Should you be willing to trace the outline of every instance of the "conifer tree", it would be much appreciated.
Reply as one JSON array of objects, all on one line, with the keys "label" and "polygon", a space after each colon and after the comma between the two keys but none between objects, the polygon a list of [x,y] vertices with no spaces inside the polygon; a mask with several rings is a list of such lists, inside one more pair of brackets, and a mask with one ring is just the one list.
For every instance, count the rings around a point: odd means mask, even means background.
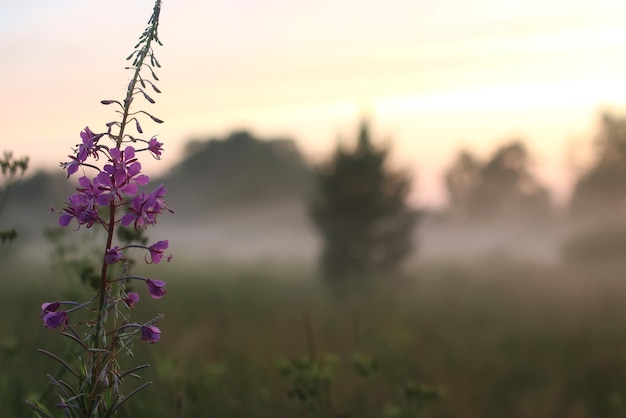
[{"label": "conifer tree", "polygon": [[321,269],[329,279],[343,279],[364,275],[393,272],[413,249],[413,230],[417,220],[417,212],[409,208],[406,202],[412,180],[407,172],[387,168],[388,148],[378,148],[372,144],[367,121],[362,121],[356,147],[350,151],[338,144],[333,156],[328,161],[317,168],[316,174],[318,193],[311,207],[312,218],[322,237],[323,249],[320,259]]}]

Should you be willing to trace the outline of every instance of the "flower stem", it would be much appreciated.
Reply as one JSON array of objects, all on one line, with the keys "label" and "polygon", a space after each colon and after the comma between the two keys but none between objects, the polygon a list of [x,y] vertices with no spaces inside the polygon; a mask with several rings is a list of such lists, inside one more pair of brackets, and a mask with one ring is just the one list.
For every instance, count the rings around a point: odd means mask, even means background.
[{"label": "flower stem", "polygon": [[[98,312],[97,320],[95,326],[93,348],[100,349],[105,347],[101,347],[102,341],[100,337],[104,328],[105,324],[103,324],[104,318],[103,312],[107,309],[107,303],[106,296],[108,292],[107,285],[108,265],[103,258],[100,281]],[[100,353],[94,353],[91,358],[92,366],[90,405],[87,411],[91,411],[96,400],[97,394],[101,392],[98,387],[99,385],[98,378],[101,373],[99,365],[104,364],[99,361]],[[104,254],[111,248],[115,229],[115,203],[112,198],[109,208],[109,221],[106,228],[107,232],[107,239]]]}]

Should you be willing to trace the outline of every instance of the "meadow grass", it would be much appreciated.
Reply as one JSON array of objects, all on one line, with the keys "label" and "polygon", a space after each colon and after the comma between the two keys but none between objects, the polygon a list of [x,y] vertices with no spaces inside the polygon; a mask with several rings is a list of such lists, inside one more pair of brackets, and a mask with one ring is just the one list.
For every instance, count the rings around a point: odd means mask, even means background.
[{"label": "meadow grass", "polygon": [[[153,303],[144,293],[137,309],[138,319],[163,312],[167,315],[160,326],[167,337],[154,346],[136,345],[135,354],[153,365],[143,376],[154,383],[149,390],[129,403],[125,414],[134,417],[281,417],[332,416],[359,417],[410,416],[406,386],[419,383],[445,390],[445,398],[426,405],[422,417],[626,417],[626,284],[620,268],[592,269],[526,265],[492,260],[488,263],[422,265],[400,277],[379,277],[337,290],[329,287],[305,266],[284,268],[266,263],[230,265],[226,263],[183,268],[175,262],[158,269],[159,278],[167,279],[169,292],[160,304]],[[53,396],[40,391],[47,386],[45,374],[58,372],[58,365],[35,351],[38,346],[60,353],[65,349],[63,340],[41,325],[38,305],[63,291],[63,281],[44,266],[27,271],[8,264],[3,270],[3,290],[0,294],[0,399],[5,417],[33,416],[23,400],[37,396]],[[281,371],[291,360],[309,356],[327,373],[327,388],[308,404],[285,395],[294,385]],[[375,359],[379,366],[366,378],[353,365],[355,353]]]}]

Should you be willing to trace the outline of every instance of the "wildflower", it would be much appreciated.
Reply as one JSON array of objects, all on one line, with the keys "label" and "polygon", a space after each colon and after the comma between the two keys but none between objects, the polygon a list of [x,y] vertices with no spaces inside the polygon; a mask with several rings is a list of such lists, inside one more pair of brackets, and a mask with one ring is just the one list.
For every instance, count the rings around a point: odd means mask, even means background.
[{"label": "wildflower", "polygon": [[85,127],[85,128],[80,134],[83,143],[79,145],[77,155],[77,159],[82,162],[86,160],[89,155],[93,156],[97,161],[98,157],[98,150],[96,146],[98,140],[100,136],[95,136],[89,127]]},{"label": "wildflower", "polygon": [[68,202],[66,208],[62,211],[58,222],[60,226],[67,226],[71,221],[75,217],[80,225],[87,224],[87,228],[89,228],[98,221],[99,217],[98,211],[99,205],[98,201],[102,190],[84,175],[79,180],[78,192],[68,198]]},{"label": "wildflower", "polygon": [[76,218],[79,224],[86,224],[88,229],[99,220],[99,216],[97,208],[87,203],[82,194],[78,193],[69,197],[66,208],[62,211],[58,221],[59,225],[63,227],[69,225],[72,219]]},{"label": "wildflower", "polygon": [[159,299],[165,295],[167,291],[164,287],[166,286],[166,282],[160,280],[146,279],[146,283],[148,287],[148,292],[152,299]]},{"label": "wildflower", "polygon": [[171,255],[165,256],[163,251],[168,248],[169,242],[168,240],[162,240],[152,245],[148,248],[150,256],[150,261],[148,261],[146,257],[146,262],[151,263],[158,264],[162,258],[166,258],[169,263],[172,257]]},{"label": "wildflower", "polygon": [[148,149],[153,156],[153,157],[157,159],[157,160],[161,158],[162,150],[163,143],[157,141],[156,137],[153,137],[149,140],[148,145]]},{"label": "wildflower", "polygon": [[57,328],[61,326],[64,328],[68,322],[68,316],[66,311],[55,311],[53,312],[48,312],[42,317],[45,327],[50,328]]},{"label": "wildflower", "polygon": [[120,260],[122,258],[122,254],[119,250],[119,246],[115,246],[107,250],[104,259],[105,263],[109,264],[113,264]]},{"label": "wildflower", "polygon": [[167,205],[164,199],[166,189],[163,185],[159,185],[155,191],[146,195],[143,192],[132,199],[128,207],[128,213],[121,218],[121,222],[123,226],[128,226],[132,223],[136,230],[141,229],[148,225],[152,225],[156,224],[157,215],[166,210],[172,212]]},{"label": "wildflower", "polygon": [[124,201],[124,196],[136,195],[139,186],[146,185],[149,180],[149,176],[140,174],[141,170],[141,165],[135,157],[135,151],[133,147],[129,146],[122,151],[118,148],[113,148],[109,151],[111,164],[107,164],[103,167],[103,171],[99,173],[95,180],[102,191],[101,195],[98,201],[101,205],[108,205],[112,202],[119,204]]},{"label": "wildflower", "polygon": [[158,327],[154,326],[145,326],[145,325],[141,327],[142,335],[142,340],[147,341],[148,341],[153,344],[159,341],[160,337],[161,331]]},{"label": "wildflower", "polygon": [[67,177],[68,177],[76,172],[81,164],[81,163],[76,157],[70,156],[69,157],[71,161],[69,162],[65,162],[60,164],[62,168],[67,170]]},{"label": "wildflower", "polygon": [[97,160],[98,158],[98,149],[97,142],[101,135],[94,135],[92,131],[87,127],[79,134],[82,140],[82,144],[79,144],[76,152],[76,156],[69,156],[71,162],[61,163],[61,166],[67,170],[67,175],[68,177],[76,172],[81,164],[85,162],[87,158],[91,155]]},{"label": "wildflower", "polygon": [[153,200],[154,200],[153,204],[158,213],[162,213],[167,210],[171,213],[174,213],[168,206],[164,198],[167,188],[162,184],[160,184],[151,195]]},{"label": "wildflower", "polygon": [[129,292],[125,298],[123,299],[124,303],[128,306],[129,310],[133,308],[135,303],[138,303],[140,298],[138,293],[134,292]]},{"label": "wildflower", "polygon": [[41,313],[40,317],[43,318],[45,314],[52,312],[56,312],[59,308],[61,304],[60,304],[59,300],[54,302],[47,302],[42,304],[41,307],[42,312]]}]

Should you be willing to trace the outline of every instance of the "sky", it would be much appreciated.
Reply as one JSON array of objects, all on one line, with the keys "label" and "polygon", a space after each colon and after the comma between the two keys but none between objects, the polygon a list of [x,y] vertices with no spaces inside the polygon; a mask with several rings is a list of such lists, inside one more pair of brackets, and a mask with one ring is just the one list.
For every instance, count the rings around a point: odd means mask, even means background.
[{"label": "sky", "polygon": [[[262,137],[292,137],[311,162],[321,162],[339,141],[347,143],[355,138],[359,120],[367,114],[375,137],[392,146],[392,164],[410,169],[415,174],[412,202],[430,207],[444,204],[446,196],[440,176],[461,146],[485,158],[495,146],[513,138],[525,139],[533,156],[533,168],[561,202],[566,197],[576,170],[589,159],[590,145],[601,111],[626,112],[626,2],[609,0],[527,1],[489,0],[255,0],[224,1],[206,0],[164,0],[159,35],[165,46],[155,49],[162,66],[158,73],[162,94],[145,109],[166,121],[162,126],[144,122],[145,135],[157,134],[167,150],[162,160],[144,163],[150,175],[165,170],[180,161],[187,141],[225,135],[235,129],[248,129]],[[18,156],[29,155],[33,169],[56,169],[79,140],[78,134],[86,125],[97,131],[116,117],[111,108],[98,104],[101,99],[121,99],[130,76],[125,62],[153,9],[150,0],[33,0],[17,1],[0,0],[0,151],[11,150]]]}]

